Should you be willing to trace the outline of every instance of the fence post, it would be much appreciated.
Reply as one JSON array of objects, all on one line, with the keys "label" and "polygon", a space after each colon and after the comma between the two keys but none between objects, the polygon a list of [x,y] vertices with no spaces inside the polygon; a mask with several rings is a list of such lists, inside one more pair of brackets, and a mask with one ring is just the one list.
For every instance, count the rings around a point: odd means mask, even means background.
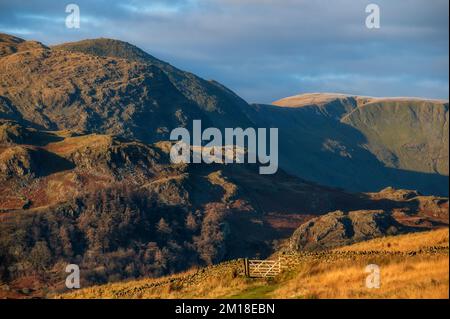
[{"label": "fence post", "polygon": [[244,260],[244,267],[245,275],[246,277],[250,277],[249,261],[248,257],[247,259],[246,257]]}]

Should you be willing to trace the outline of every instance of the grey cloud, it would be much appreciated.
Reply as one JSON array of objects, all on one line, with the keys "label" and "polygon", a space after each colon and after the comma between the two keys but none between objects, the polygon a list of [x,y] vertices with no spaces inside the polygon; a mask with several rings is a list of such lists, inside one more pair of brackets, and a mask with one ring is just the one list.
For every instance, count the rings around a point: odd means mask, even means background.
[{"label": "grey cloud", "polygon": [[65,3],[54,0],[28,1],[18,0],[13,2],[0,1],[0,29],[28,39],[35,39],[48,44],[103,36],[121,39],[136,44],[148,52],[177,66],[223,83],[251,102],[270,102],[283,96],[312,91],[337,91],[369,95],[419,95],[435,98],[448,98],[448,0],[376,0],[381,8],[381,30],[368,30],[365,26],[365,7],[372,1],[362,0],[249,0],[91,1],[71,1],[80,5],[82,16],[96,18],[83,24],[80,30],[67,30],[61,20],[65,18]]}]

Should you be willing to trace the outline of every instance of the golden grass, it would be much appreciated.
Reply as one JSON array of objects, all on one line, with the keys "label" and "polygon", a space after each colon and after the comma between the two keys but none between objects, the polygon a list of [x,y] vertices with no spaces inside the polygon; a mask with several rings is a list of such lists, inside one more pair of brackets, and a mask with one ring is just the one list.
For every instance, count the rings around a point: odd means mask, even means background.
[{"label": "golden grass", "polygon": [[[388,256],[368,259],[342,261],[337,263],[328,264],[308,265],[303,269],[292,279],[286,282],[271,294],[272,297],[281,298],[309,298],[332,299],[345,299],[362,298],[366,299],[379,298],[429,298],[433,299],[440,298],[448,298],[449,278],[449,262],[448,255],[441,255],[437,256],[410,256],[402,258]],[[365,267],[370,264],[376,264],[380,266],[380,288],[367,288],[365,282],[368,275],[365,271]]]},{"label": "golden grass", "polygon": [[[272,293],[272,297],[283,298],[433,298],[449,298],[449,259],[448,255],[449,239],[449,229],[441,229],[429,232],[379,238],[345,247],[335,250],[341,252],[366,252],[370,251],[381,252],[381,254],[369,255],[362,255],[352,258],[331,263],[314,263],[301,266],[294,278],[288,281]],[[368,264],[377,264],[380,268],[381,285],[379,289],[370,289],[366,287],[365,281],[368,274],[364,270]],[[447,253],[428,253],[419,251],[438,247],[447,249]],[[414,252],[416,254],[389,255],[382,252],[401,252],[405,253]]]},{"label": "golden grass", "polygon": [[[273,280],[251,279],[237,275],[236,271],[242,265],[237,261],[203,269],[193,270],[177,275],[156,279],[147,279],[88,288],[55,297],[62,298],[189,298],[321,298],[325,299],[370,298],[429,298],[433,299],[449,297],[449,263],[448,248],[449,232],[447,228],[428,232],[381,238],[337,249],[333,259],[325,259],[319,255],[311,259],[306,259],[297,267],[289,270]],[[365,282],[368,275],[364,270],[368,264],[377,264],[380,268],[380,289],[367,288]],[[361,254],[356,252],[377,252],[373,254]],[[439,246],[438,250],[429,250]]]},{"label": "golden grass", "polygon": [[449,247],[449,232],[448,228],[445,228],[423,233],[424,232],[414,233],[398,236],[392,236],[374,239],[372,240],[358,243],[337,249],[337,251],[399,251],[403,252],[410,251],[415,251],[432,247]]},{"label": "golden grass", "polygon": [[83,289],[73,293],[57,296],[57,298],[94,299],[114,299],[118,298],[133,299],[159,299],[204,298],[221,298],[247,288],[253,284],[249,279],[241,277],[234,276],[232,271],[225,271],[221,270],[212,270],[204,276],[200,274],[201,270],[192,270],[179,274],[156,279],[146,279],[135,281],[115,283]]},{"label": "golden grass", "polygon": [[112,141],[112,137],[108,135],[91,134],[91,135],[78,136],[72,137],[68,137],[61,141],[48,144],[46,147],[47,150],[55,153],[59,155],[66,155],[72,153],[77,150],[88,148],[99,149],[105,149],[111,145]]}]

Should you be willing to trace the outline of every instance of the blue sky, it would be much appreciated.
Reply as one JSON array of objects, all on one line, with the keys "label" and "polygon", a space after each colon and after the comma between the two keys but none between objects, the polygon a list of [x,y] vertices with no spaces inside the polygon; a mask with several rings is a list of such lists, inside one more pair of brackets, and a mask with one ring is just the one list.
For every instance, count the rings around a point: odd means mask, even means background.
[{"label": "blue sky", "polygon": [[[103,0],[98,1],[18,0],[10,1],[0,0],[0,30],[27,39],[34,39],[49,45],[88,38],[107,37],[119,39],[135,44],[149,53],[178,67],[224,84],[250,102],[269,103],[282,97],[309,92],[334,92],[376,96],[414,96],[449,99],[449,0],[206,0],[134,0],[129,1]],[[65,27],[65,6],[70,3],[78,4],[81,12],[81,29],[69,29]],[[366,7],[370,3],[377,3],[381,10],[381,29],[369,29],[365,27]]]}]

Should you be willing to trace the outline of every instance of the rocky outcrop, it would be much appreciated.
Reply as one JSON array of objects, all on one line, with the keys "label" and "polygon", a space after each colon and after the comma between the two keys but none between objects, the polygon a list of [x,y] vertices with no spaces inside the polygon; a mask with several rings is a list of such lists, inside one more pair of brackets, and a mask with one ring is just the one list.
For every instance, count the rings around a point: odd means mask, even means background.
[{"label": "rocky outcrop", "polygon": [[0,34],[0,58],[18,52],[30,50],[35,49],[42,49],[48,48],[39,42],[35,41],[26,41],[20,38],[5,34]]},{"label": "rocky outcrop", "polygon": [[421,196],[420,192],[413,190],[396,189],[392,187],[387,187],[385,188],[379,192],[375,193],[369,193],[370,197],[376,199],[388,199],[396,201],[407,200],[420,196]]},{"label": "rocky outcrop", "polygon": [[30,176],[36,172],[37,167],[32,155],[33,151],[27,148],[20,146],[15,146],[7,149],[0,153],[0,180],[15,177],[21,178],[26,176]]},{"label": "rocky outcrop", "polygon": [[320,217],[315,218],[300,226],[294,233],[290,240],[290,249],[297,251],[311,251],[329,249],[388,235],[394,235],[404,232],[404,227],[397,222],[390,214],[381,210],[362,210],[360,211],[354,211],[347,213],[340,211],[332,212]]},{"label": "rocky outcrop", "polygon": [[33,136],[33,132],[27,128],[21,125],[15,121],[4,120],[0,120],[0,145],[5,145],[24,144],[32,142]]}]

